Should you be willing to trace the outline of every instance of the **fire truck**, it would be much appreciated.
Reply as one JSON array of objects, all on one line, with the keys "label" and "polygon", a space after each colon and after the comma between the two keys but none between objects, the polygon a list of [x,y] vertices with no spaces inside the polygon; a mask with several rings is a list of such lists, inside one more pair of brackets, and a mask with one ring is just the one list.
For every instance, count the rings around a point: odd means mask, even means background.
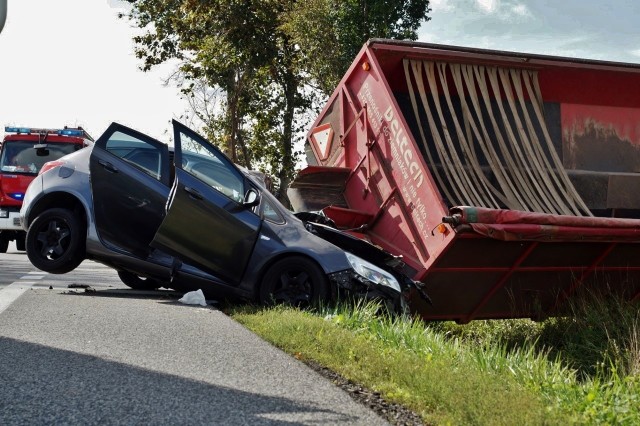
[{"label": "fire truck", "polygon": [[17,250],[25,250],[25,233],[20,226],[19,213],[26,189],[46,162],[52,161],[81,149],[93,143],[93,138],[82,128],[65,127],[61,129],[50,129],[19,127],[5,127],[5,136],[0,146],[0,253],[6,253],[10,241],[15,241]]}]

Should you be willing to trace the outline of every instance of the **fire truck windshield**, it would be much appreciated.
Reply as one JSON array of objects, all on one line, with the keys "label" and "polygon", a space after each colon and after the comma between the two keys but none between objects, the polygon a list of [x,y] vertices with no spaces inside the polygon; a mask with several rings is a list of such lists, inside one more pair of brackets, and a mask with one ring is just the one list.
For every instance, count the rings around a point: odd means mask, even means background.
[{"label": "fire truck windshield", "polygon": [[82,144],[72,143],[49,143],[40,145],[36,143],[28,141],[5,141],[2,146],[2,153],[0,159],[0,171],[5,172],[12,173],[37,174],[43,165],[47,162],[55,160],[63,156],[82,148]]}]

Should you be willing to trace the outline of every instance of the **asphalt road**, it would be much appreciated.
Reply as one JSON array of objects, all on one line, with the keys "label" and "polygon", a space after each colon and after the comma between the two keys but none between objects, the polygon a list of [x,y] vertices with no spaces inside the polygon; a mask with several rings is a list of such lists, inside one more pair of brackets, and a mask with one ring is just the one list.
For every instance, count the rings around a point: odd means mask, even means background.
[{"label": "asphalt road", "polygon": [[[52,275],[41,273],[31,266],[26,256],[10,247],[8,254],[0,254],[0,425],[183,424],[265,425],[278,424],[386,424],[384,420],[352,399],[344,392],[303,364],[263,341],[211,305],[205,307],[179,304],[177,295],[167,291],[141,292],[130,290],[120,283],[114,271],[101,265],[86,261],[74,272],[64,275]],[[89,285],[91,289],[68,288],[68,284]]]}]

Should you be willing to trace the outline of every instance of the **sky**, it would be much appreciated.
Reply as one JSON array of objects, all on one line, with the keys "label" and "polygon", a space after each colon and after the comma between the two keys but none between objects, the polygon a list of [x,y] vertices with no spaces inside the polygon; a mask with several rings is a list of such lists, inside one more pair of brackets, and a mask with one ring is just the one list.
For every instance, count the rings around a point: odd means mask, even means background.
[{"label": "sky", "polygon": [[135,31],[129,23],[116,17],[121,3],[113,0],[8,0],[8,11],[5,25],[0,36],[0,126],[14,125],[23,127],[56,128],[67,126],[82,126],[96,139],[114,120],[162,140],[168,139],[165,133],[172,118],[180,115],[184,108],[177,89],[165,86],[164,81],[172,69],[166,67],[150,73],[139,71],[141,61],[134,57],[132,37]]},{"label": "sky", "polygon": [[482,48],[633,63],[640,63],[640,27],[637,22],[640,12],[640,1],[633,0],[430,0],[432,19],[421,27],[419,33],[420,41]]},{"label": "sky", "polygon": [[[135,31],[131,24],[116,17],[125,5],[119,0],[8,0],[6,23],[0,35],[0,126],[48,127],[83,126],[95,139],[114,121],[130,126],[160,140],[167,140],[171,119],[181,115],[187,107],[176,88],[165,84],[173,66],[168,65],[147,73],[138,70],[142,62],[134,57],[132,37]],[[419,29],[419,41],[461,46],[636,63],[640,63],[640,26],[636,22],[640,14],[640,0],[431,0],[431,19]]]}]

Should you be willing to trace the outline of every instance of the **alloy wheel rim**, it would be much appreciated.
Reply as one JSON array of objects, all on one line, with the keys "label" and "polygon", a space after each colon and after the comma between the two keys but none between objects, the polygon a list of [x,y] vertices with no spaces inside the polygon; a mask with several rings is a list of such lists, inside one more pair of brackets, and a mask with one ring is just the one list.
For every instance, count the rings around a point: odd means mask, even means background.
[{"label": "alloy wheel rim", "polygon": [[42,257],[51,260],[55,260],[62,256],[68,247],[71,232],[65,221],[57,219],[52,219],[43,229],[37,236],[37,241],[40,247],[39,251]]},{"label": "alloy wheel rim", "polygon": [[311,295],[312,285],[309,274],[303,270],[288,270],[281,273],[278,281],[280,285],[273,291],[273,297],[276,302],[297,305],[301,305],[308,304],[311,299]]}]

